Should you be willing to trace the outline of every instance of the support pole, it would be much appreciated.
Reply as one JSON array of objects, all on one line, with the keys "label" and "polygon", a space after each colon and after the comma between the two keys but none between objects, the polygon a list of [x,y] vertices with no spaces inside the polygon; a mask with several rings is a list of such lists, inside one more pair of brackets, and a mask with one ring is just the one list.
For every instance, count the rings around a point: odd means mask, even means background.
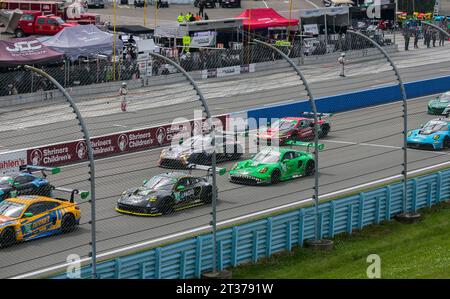
[{"label": "support pole", "polygon": [[313,197],[315,206],[315,234],[314,232],[316,246],[317,245],[321,244],[328,249],[333,244],[331,240],[320,240],[320,231],[318,230],[319,224],[319,189],[319,157],[318,134],[319,128],[317,110],[314,97],[308,83],[303,74],[296,64],[285,54],[280,50],[272,45],[258,40],[254,40],[255,43],[262,45],[276,52],[287,61],[296,72],[300,79],[304,85],[308,96],[310,107],[313,113],[314,121],[315,124],[314,129],[314,155],[315,161],[314,184],[314,193]]},{"label": "support pole", "polygon": [[90,136],[87,127],[81,114],[77,106],[74,101],[71,97],[61,85],[52,77],[42,70],[25,64],[25,68],[40,75],[46,78],[52,82],[64,96],[75,114],[79,124],[81,128],[81,132],[85,141],[87,146],[89,165],[89,174],[90,188],[91,200],[90,198],[91,206],[91,218],[90,222],[91,226],[91,250],[90,254],[92,266],[92,278],[95,279],[97,274],[96,269],[96,255],[97,257],[96,248],[96,209],[95,202],[96,204],[95,187],[95,166],[93,150],[92,145],[90,141]]}]

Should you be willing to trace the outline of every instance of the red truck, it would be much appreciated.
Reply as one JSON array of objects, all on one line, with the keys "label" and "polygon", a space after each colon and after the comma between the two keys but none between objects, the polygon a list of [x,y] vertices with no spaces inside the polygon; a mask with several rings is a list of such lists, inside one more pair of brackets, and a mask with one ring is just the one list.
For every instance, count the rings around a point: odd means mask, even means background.
[{"label": "red truck", "polygon": [[98,14],[87,13],[85,7],[79,3],[69,3],[65,1],[44,1],[22,0],[0,0],[0,9],[10,10],[14,10],[18,9],[24,11],[30,11],[39,12],[43,15],[53,15],[61,18],[69,23],[88,24],[100,24],[100,15]]},{"label": "red truck", "polygon": [[36,34],[41,35],[54,35],[63,29],[68,27],[79,26],[75,23],[68,23],[63,21],[60,17],[52,15],[44,15],[40,12],[32,11],[23,11],[23,13],[17,27],[14,32],[15,36],[19,38],[28,35]]}]

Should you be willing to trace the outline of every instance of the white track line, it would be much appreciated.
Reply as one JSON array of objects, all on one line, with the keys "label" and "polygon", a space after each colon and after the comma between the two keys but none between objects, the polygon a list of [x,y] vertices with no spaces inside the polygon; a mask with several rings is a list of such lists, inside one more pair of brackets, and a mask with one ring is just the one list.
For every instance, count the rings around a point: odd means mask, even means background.
[{"label": "white track line", "polygon": [[[195,233],[211,229],[209,225],[203,226],[166,236],[143,242],[110,251],[97,255],[97,258],[105,258],[112,255],[123,252],[162,242],[164,242],[175,239]],[[216,226],[220,227],[258,216],[279,211],[297,206],[301,204],[312,202],[312,198],[301,200],[295,202],[272,208],[267,209],[218,222]],[[337,196],[356,190],[376,185],[404,177],[400,174],[367,183],[321,195],[320,194],[321,200],[328,198]],[[90,258],[84,258],[79,261],[70,263],[66,263],[51,267],[11,277],[11,279],[19,279],[30,278],[50,272],[61,271],[69,266],[79,262],[83,263],[90,261]],[[450,165],[450,162],[444,162],[433,166],[430,166],[408,172],[408,176],[430,170]]]}]

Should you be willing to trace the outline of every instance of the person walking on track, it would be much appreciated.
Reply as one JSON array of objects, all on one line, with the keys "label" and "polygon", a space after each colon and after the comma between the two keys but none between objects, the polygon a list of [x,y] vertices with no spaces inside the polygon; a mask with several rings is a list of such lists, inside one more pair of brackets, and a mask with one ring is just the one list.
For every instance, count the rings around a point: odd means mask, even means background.
[{"label": "person walking on track", "polygon": [[338,59],[338,64],[340,64],[340,74],[338,74],[342,77],[345,77],[345,62],[346,64],[345,57],[345,53],[342,53],[340,57]]},{"label": "person walking on track", "polygon": [[126,82],[123,82],[120,89],[119,88],[119,92],[121,103],[121,110],[125,112],[126,111],[128,102],[126,97],[127,95],[128,89],[127,91],[127,86]]}]

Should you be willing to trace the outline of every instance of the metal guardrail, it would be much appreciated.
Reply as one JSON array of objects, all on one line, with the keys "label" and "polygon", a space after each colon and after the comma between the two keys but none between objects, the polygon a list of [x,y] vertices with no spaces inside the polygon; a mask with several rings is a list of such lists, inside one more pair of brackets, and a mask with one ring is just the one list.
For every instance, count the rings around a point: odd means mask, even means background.
[{"label": "metal guardrail", "polygon": [[[248,262],[256,262],[260,259],[285,250],[290,250],[295,246],[302,246],[305,240],[314,238],[314,222],[315,216],[313,207],[306,207],[292,211],[222,230],[217,233],[218,249],[218,268],[222,269]],[[97,278],[189,278],[200,277],[201,273],[212,270],[212,256],[213,250],[211,233],[143,252],[122,257],[97,264]],[[331,238],[340,233],[349,233],[391,218],[402,211],[402,183],[397,183],[351,196],[326,202],[319,205],[319,232],[321,236]],[[450,198],[450,170],[446,170],[408,180],[407,208],[412,211],[432,206]],[[90,278],[90,268],[82,268],[81,278]],[[66,278],[65,273],[52,278]]]}]

